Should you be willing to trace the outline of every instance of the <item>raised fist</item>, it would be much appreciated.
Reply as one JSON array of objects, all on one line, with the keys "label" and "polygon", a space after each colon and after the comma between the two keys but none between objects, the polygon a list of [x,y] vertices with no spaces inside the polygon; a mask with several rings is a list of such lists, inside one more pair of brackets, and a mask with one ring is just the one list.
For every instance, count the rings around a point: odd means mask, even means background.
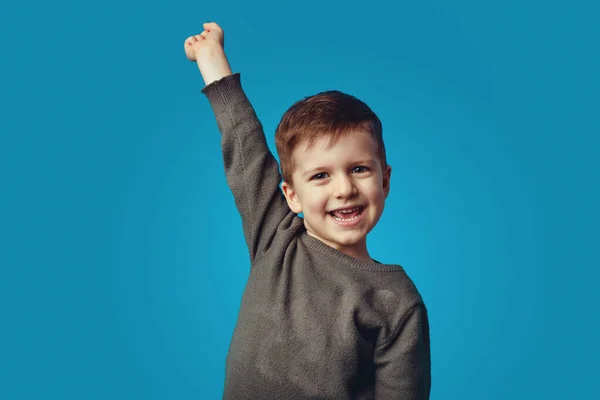
[{"label": "raised fist", "polygon": [[188,37],[185,41],[184,46],[186,56],[191,61],[197,61],[203,54],[208,52],[212,49],[224,49],[224,34],[222,29],[216,23],[212,22],[203,24],[204,31],[200,34]]}]

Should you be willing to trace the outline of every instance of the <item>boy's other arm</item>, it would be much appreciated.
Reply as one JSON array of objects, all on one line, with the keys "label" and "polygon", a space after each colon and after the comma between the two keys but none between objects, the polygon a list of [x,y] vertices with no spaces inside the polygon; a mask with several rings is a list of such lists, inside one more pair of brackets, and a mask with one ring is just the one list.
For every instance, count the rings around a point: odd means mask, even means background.
[{"label": "boy's other arm", "polygon": [[240,75],[232,73],[223,48],[223,32],[215,23],[204,24],[205,31],[201,34],[188,38],[185,43],[186,54],[191,61],[196,61],[206,85],[203,91],[211,103],[222,137],[221,141],[227,181],[236,201],[236,205],[242,218],[244,233],[252,261],[263,253],[270,245],[279,227],[285,227],[284,220],[291,224],[294,215],[287,205],[279,186],[281,179],[277,162],[268,148],[264,134],[263,128],[241,86]]},{"label": "boy's other arm", "polygon": [[420,304],[412,309],[406,316],[395,333],[383,344],[378,346],[375,351],[376,380],[375,385],[375,398],[379,400],[390,399],[425,400],[430,399],[431,379],[430,339],[427,311],[424,305]]}]

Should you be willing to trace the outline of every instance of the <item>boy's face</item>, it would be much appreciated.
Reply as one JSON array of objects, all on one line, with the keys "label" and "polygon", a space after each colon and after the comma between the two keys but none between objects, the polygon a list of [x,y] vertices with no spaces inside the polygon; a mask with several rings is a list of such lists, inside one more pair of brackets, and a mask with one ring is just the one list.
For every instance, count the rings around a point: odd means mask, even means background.
[{"label": "boy's face", "polygon": [[342,137],[332,146],[328,137],[317,140],[312,147],[308,148],[307,143],[302,143],[295,148],[292,154],[295,167],[292,175],[293,187],[284,181],[282,188],[292,212],[304,214],[304,223],[308,234],[341,251],[356,258],[370,260],[366,246],[366,236],[377,223],[383,211],[384,203],[389,191],[391,167],[382,165],[378,153],[377,144],[367,132],[353,132]]}]

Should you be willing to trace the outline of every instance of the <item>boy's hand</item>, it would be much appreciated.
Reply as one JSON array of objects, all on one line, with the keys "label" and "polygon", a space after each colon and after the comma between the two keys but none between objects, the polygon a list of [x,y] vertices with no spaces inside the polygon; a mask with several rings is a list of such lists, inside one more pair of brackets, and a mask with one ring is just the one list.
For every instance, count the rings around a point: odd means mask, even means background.
[{"label": "boy's hand", "polygon": [[224,34],[222,29],[215,23],[203,23],[204,31],[198,35],[191,36],[185,40],[184,47],[187,58],[191,61],[196,61],[206,85],[232,74],[231,70],[224,51]]},{"label": "boy's hand", "polygon": [[222,29],[215,23],[204,23],[203,25],[204,31],[200,34],[192,36],[186,39],[184,46],[187,58],[191,61],[196,61],[206,53],[212,51],[224,50],[224,34]]}]

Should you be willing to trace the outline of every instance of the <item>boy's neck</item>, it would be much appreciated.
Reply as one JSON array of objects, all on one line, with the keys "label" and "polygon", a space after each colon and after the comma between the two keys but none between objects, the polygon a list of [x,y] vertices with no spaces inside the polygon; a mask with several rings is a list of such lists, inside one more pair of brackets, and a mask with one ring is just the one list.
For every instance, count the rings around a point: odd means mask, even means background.
[{"label": "boy's neck", "polygon": [[353,246],[342,246],[338,244],[331,243],[315,235],[309,230],[307,230],[307,234],[317,239],[323,243],[351,257],[367,262],[373,262],[373,260],[370,256],[367,249],[366,242],[366,237],[359,243]]}]

